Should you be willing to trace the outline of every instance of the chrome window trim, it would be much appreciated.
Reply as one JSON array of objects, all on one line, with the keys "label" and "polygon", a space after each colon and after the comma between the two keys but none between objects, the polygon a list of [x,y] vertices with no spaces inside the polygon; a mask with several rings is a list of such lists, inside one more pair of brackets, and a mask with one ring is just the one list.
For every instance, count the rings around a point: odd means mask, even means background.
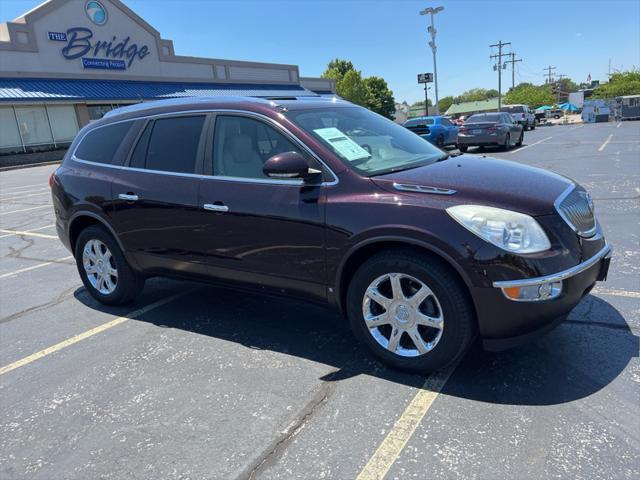
[{"label": "chrome window trim", "polygon": [[585,238],[591,238],[596,232],[598,227],[598,223],[594,212],[594,227],[588,231],[582,232],[578,230],[568,218],[560,207],[562,203],[576,188],[576,184],[572,184],[566,188],[554,202],[554,207],[556,211],[570,228],[579,236]]},{"label": "chrome window trim", "polygon": [[502,288],[523,287],[540,285],[541,284],[562,281],[578,274],[592,267],[602,259],[612,254],[612,249],[607,243],[603,248],[593,256],[587,260],[575,266],[563,271],[545,276],[526,279],[502,281],[496,281],[492,283],[493,287],[498,288]]},{"label": "chrome window trim", "polygon": [[[328,165],[300,139],[279,123],[267,116],[256,112],[234,109],[197,109],[199,110],[180,111],[156,114],[142,115],[112,122],[87,129],[78,140],[69,159],[78,162],[120,169],[147,172],[159,174],[195,177],[250,183],[255,183],[281,185],[333,186],[339,183],[338,177]],[[286,180],[266,179],[259,179],[183,173],[134,168],[132,167],[95,162],[78,158],[75,153],[87,134],[97,129],[125,122],[134,122],[140,120],[150,120],[168,116],[172,117],[196,114],[224,114],[229,113],[254,117],[262,120],[280,131],[291,139],[321,164],[333,177],[333,181],[326,181],[316,184],[306,184],[303,180],[297,179]]]}]

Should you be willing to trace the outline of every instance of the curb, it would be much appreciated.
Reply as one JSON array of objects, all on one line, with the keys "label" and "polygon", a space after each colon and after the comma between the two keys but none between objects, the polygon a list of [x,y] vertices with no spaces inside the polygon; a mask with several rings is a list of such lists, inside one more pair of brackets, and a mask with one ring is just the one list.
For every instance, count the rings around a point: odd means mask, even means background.
[{"label": "curb", "polygon": [[41,162],[37,163],[33,163],[18,165],[14,165],[10,166],[0,167],[0,171],[7,171],[25,168],[36,167],[50,165],[60,164],[62,160],[57,160],[55,161]]}]

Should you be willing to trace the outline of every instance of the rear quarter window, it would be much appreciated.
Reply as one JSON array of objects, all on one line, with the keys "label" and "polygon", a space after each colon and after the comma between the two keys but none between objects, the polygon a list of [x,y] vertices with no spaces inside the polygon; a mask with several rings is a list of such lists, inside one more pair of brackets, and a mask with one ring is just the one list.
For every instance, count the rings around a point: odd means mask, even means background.
[{"label": "rear quarter window", "polygon": [[79,159],[98,163],[107,164],[112,163],[117,151],[134,122],[128,121],[96,128],[88,132],[83,138],[74,153],[75,157]]}]

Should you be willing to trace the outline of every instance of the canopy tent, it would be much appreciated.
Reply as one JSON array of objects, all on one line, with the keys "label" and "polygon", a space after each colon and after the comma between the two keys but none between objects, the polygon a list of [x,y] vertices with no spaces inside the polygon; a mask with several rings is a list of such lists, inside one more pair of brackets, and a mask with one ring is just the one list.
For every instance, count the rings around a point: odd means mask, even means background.
[{"label": "canopy tent", "polygon": [[575,105],[571,103],[567,102],[562,104],[561,105],[560,103],[559,108],[565,111],[574,112],[578,111],[579,109],[580,108]]},{"label": "canopy tent", "polygon": [[553,107],[548,105],[544,105],[538,108],[535,110],[539,112],[553,109]]}]

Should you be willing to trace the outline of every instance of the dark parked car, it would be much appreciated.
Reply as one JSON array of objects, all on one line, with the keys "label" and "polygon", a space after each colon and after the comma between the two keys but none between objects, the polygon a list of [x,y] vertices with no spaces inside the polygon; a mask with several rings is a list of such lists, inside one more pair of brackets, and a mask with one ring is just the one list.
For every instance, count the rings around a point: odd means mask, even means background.
[{"label": "dark parked car", "polygon": [[467,119],[464,126],[459,128],[458,141],[458,147],[461,152],[466,152],[469,146],[502,146],[506,151],[513,146],[521,146],[524,138],[524,130],[523,126],[514,121],[510,113],[498,112],[496,113],[485,113],[475,114]]},{"label": "dark parked car", "polygon": [[468,156],[452,158],[408,130],[365,109],[336,100],[267,100],[231,97],[157,102],[119,109],[82,129],[51,179],[58,236],[74,255],[85,288],[102,303],[115,304],[135,300],[148,276],[163,275],[200,280],[301,297],[331,306],[347,315],[356,337],[387,363],[410,371],[439,369],[460,357],[478,333],[488,350],[514,346],[556,325],[606,275],[610,254],[587,191],[563,176],[505,161]]}]

